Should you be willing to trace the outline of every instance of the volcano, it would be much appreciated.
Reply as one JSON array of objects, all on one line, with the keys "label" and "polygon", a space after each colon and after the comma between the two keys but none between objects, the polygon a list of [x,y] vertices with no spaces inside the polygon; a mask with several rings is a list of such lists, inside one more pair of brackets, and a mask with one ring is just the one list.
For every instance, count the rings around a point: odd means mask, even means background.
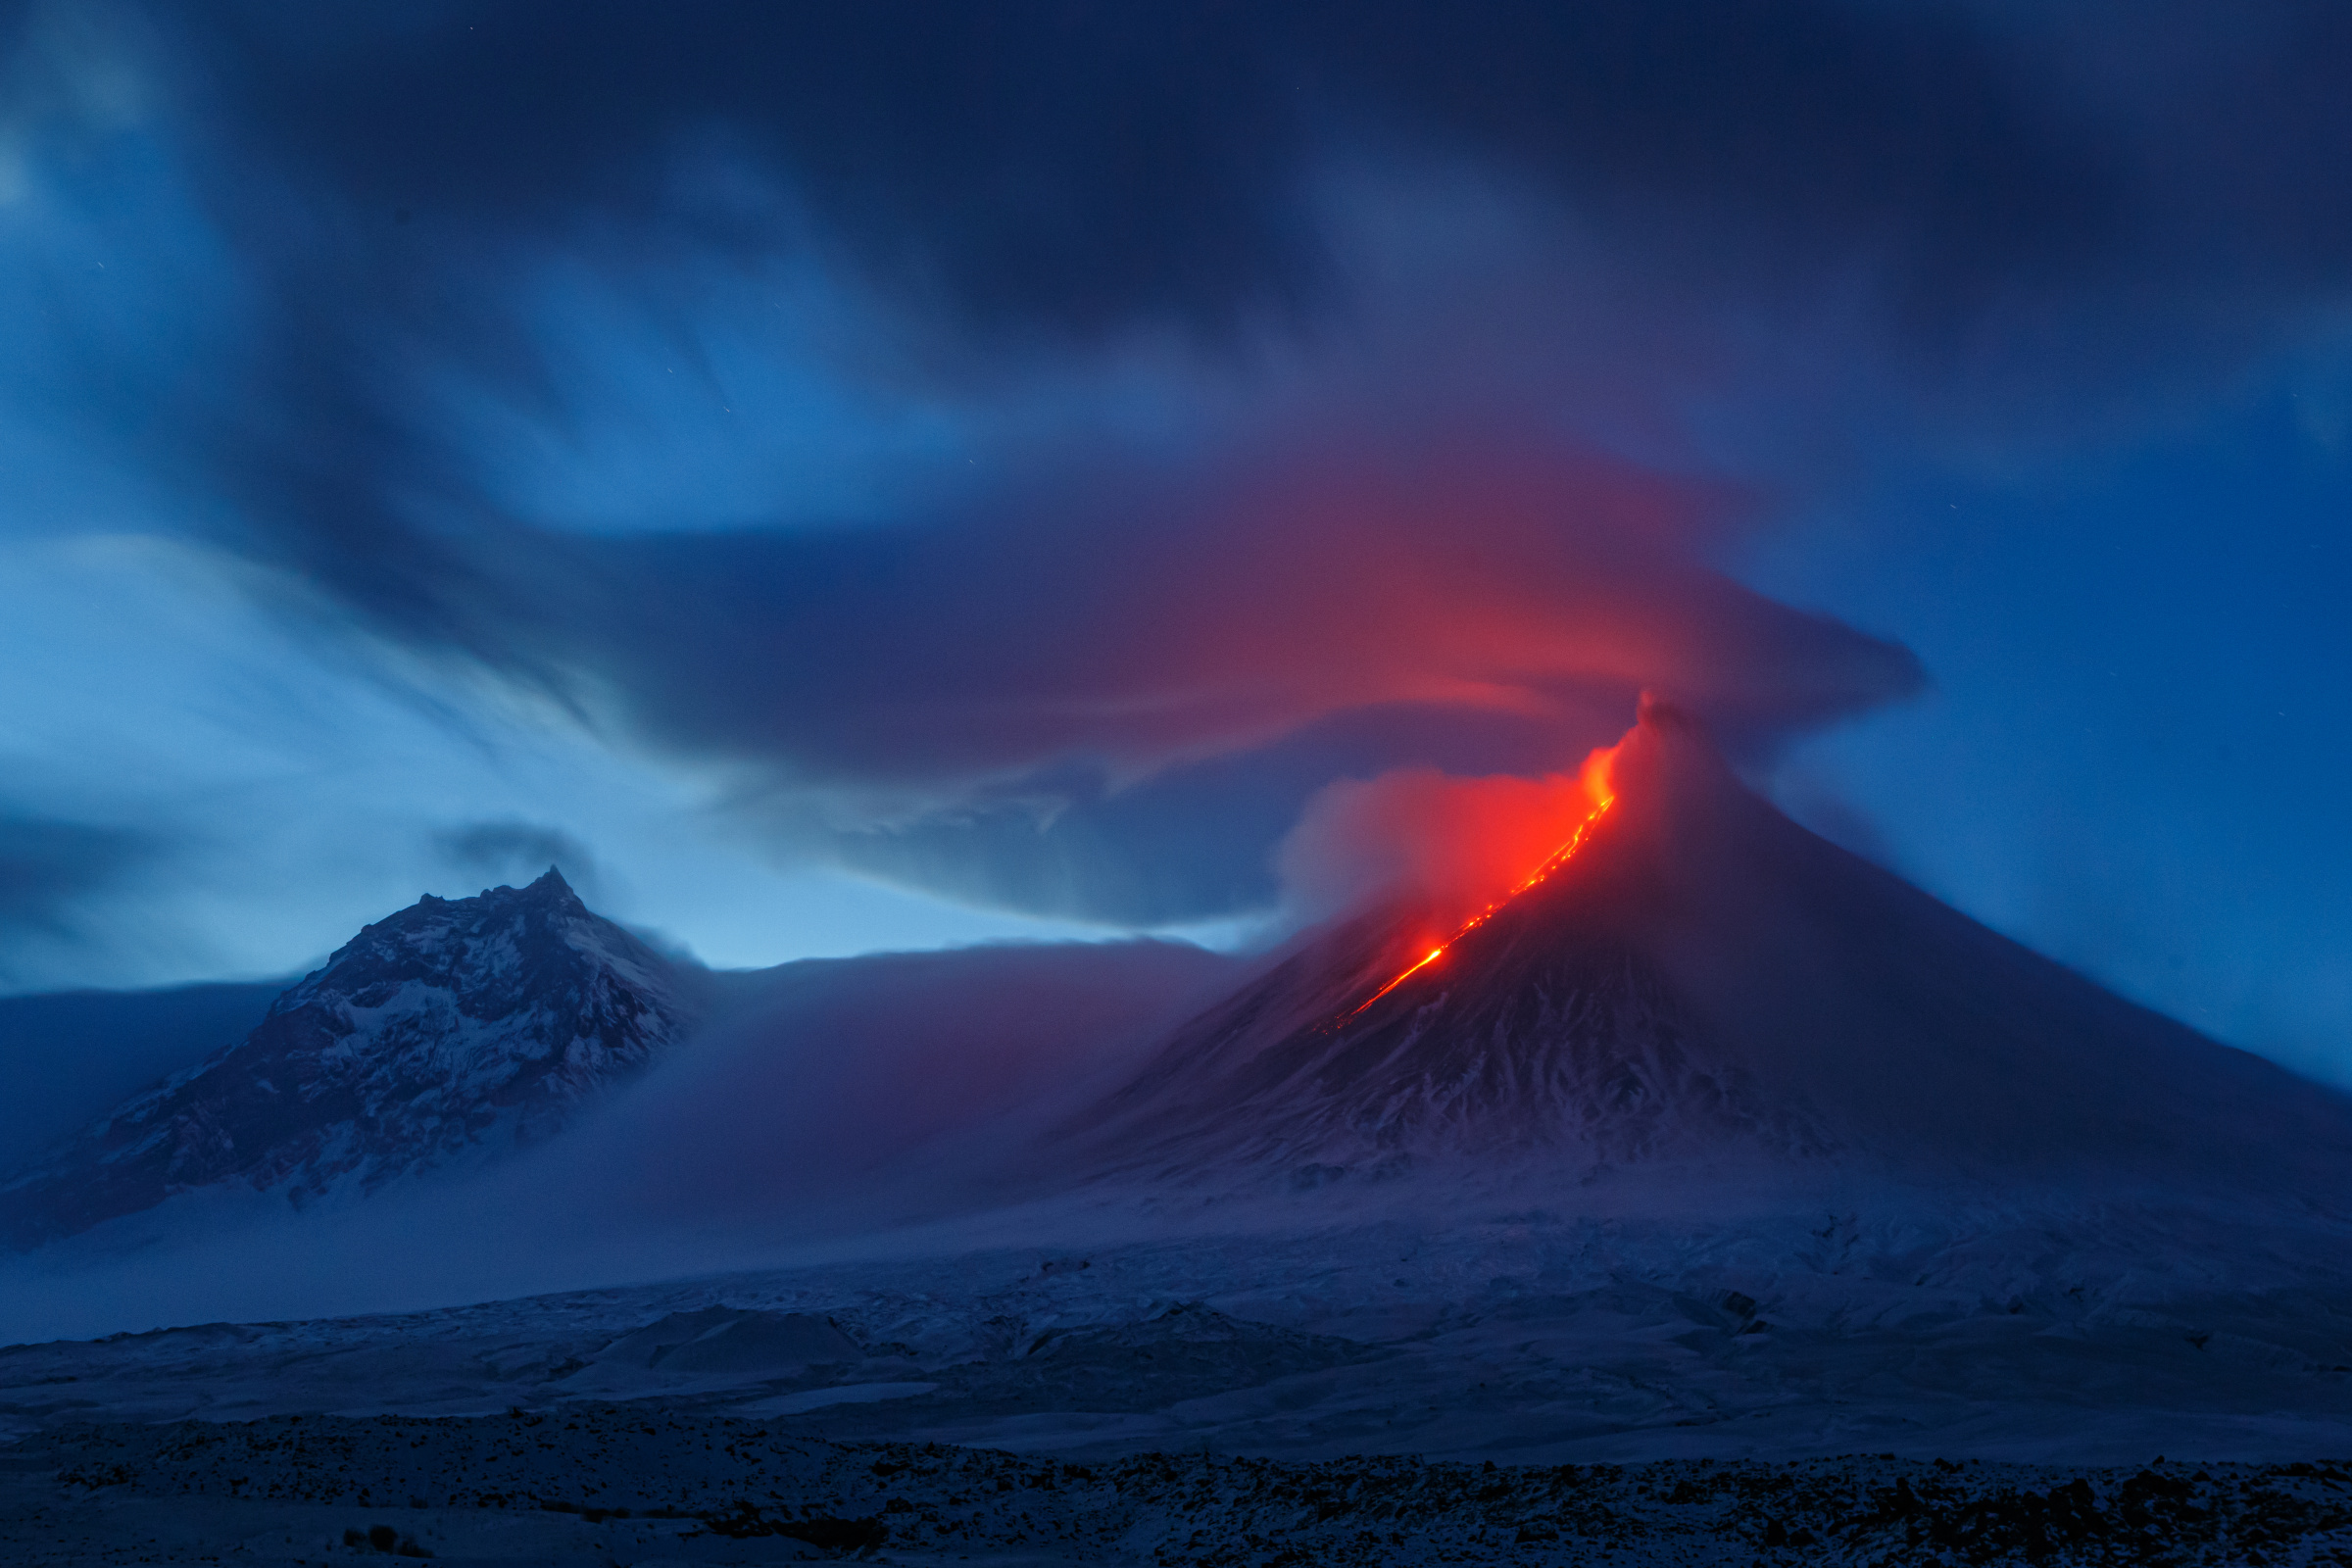
[{"label": "volcano", "polygon": [[1238,1169],[1307,1186],[1443,1167],[1512,1165],[1559,1175],[1660,1165],[1765,1174],[1856,1170],[1899,1178],[2183,1183],[2340,1200],[2352,1170],[2352,1101],[2111,994],[1795,824],[1737,780],[1694,719],[1648,701],[1609,773],[1613,793],[1543,873],[1447,942],[1432,945],[1417,910],[1399,906],[1358,917],[1299,943],[1250,983],[1175,1031],[1133,1079],[1071,1127],[1109,1175],[1199,1180]]}]

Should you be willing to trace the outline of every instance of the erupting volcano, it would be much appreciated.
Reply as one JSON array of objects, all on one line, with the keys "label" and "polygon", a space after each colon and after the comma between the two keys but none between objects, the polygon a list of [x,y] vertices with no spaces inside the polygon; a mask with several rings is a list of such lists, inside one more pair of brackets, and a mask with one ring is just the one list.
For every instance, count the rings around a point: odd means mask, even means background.
[{"label": "erupting volcano", "polygon": [[1618,748],[1594,751],[1584,768],[1582,783],[1591,807],[1564,843],[1516,884],[1459,925],[1453,932],[1393,977],[1344,1017],[1342,1024],[1364,1011],[1425,968],[1441,959],[1458,941],[1482,925],[1512,901],[1543,884],[1573,858],[1615,799],[1608,775]]},{"label": "erupting volcano", "polygon": [[1635,1166],[2011,1179],[2019,1175],[2261,1186],[2352,1171],[2352,1102],[2112,995],[1799,827],[1737,781],[1690,717],[1648,702],[1635,730],[1586,769],[1589,814],[1531,875],[1436,943],[1420,910],[1395,904],[1314,934],[1175,1034],[1071,1135],[1122,1178],[1201,1180],[1255,1171],[1308,1185],[1442,1165],[1581,1173]]}]

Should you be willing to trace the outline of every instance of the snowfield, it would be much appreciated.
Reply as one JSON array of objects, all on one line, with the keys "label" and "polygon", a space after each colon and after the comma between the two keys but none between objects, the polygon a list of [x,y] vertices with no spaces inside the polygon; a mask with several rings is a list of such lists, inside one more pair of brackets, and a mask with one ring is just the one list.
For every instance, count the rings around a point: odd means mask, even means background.
[{"label": "snowfield", "polygon": [[664,1409],[764,1414],[808,1435],[943,1442],[1084,1457],[1185,1449],[1318,1460],[1358,1453],[1404,1453],[1519,1463],[1616,1462],[1682,1456],[1787,1458],[1850,1452],[2136,1464],[2156,1455],[2284,1460],[2352,1453],[2352,1292],[2318,1273],[2292,1278],[2291,1252],[2347,1256],[2341,1238],[2278,1236],[2278,1278],[2225,1288],[2177,1248],[2172,1270],[2134,1270],[2133,1253],[2154,1235],[2223,1227],[2224,1216],[2154,1215],[2066,1244],[2048,1214],[1946,1238],[1827,1212],[1697,1231],[1681,1222],[1577,1221],[1528,1214],[1446,1225],[1381,1221],[1294,1234],[1208,1234],[1058,1252],[1027,1248],[860,1260],[368,1318],[199,1327],[0,1349],[0,1420],[20,1434],[83,1420],[238,1420],[304,1412],[466,1415],[639,1398]]}]

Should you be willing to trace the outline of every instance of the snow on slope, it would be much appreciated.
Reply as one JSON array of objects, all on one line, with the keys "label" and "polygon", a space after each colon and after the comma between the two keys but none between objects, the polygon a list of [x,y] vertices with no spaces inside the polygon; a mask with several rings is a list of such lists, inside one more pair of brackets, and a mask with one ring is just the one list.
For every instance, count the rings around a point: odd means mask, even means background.
[{"label": "snow on slope", "polygon": [[334,1193],[365,1193],[412,1172],[471,1163],[549,1137],[604,1090],[643,1069],[682,1034],[689,1010],[666,961],[620,928],[589,911],[554,869],[523,890],[501,887],[456,903],[432,897],[365,929],[324,966],[279,997],[250,1036],[130,1102],[0,1188],[0,1240],[29,1247],[157,1205],[178,1194],[218,1189],[277,1194],[299,1206]]},{"label": "snow on slope", "polygon": [[1763,1214],[1714,1224],[1456,1212],[1280,1236],[1200,1235],[812,1262],[797,1268],[336,1321],[223,1324],[0,1350],[0,1436],[83,1420],[239,1420],[305,1411],[466,1414],[519,1407],[556,1413],[611,1398],[749,1415],[829,1438],[887,1437],[1081,1455],[1207,1449],[1305,1458],[1382,1451],[1548,1463],[1663,1457],[1884,1452],[2022,1458],[2297,1457],[2352,1452],[2352,1311],[2340,1278],[2297,1280],[2303,1237],[2249,1226],[2202,1283],[2179,1232],[2232,1216],[2189,1211],[2108,1216],[2080,1247],[2053,1247],[2046,1214],[1943,1214],[1939,1231],[1898,1210]]}]

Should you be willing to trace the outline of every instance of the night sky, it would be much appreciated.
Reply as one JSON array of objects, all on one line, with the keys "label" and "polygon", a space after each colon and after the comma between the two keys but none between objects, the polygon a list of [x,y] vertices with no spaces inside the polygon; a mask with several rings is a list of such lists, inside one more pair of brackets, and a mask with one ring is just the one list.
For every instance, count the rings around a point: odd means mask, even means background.
[{"label": "night sky", "polygon": [[1800,820],[2008,933],[2229,1041],[2352,1082],[2352,9],[2339,4],[1619,0],[1579,3],[473,3],[0,4],[0,990],[286,975],[424,891],[455,896],[560,864],[595,906],[712,963],[1143,930],[1248,945],[1314,915],[1293,830],[1362,780],[1545,780],[1623,732],[1644,688],[1701,713],[1745,774]]}]

